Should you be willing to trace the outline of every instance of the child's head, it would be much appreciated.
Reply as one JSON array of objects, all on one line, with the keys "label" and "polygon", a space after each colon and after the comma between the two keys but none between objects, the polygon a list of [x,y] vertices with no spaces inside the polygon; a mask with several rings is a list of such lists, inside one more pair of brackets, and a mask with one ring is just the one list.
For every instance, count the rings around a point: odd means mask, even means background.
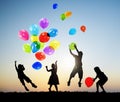
[{"label": "child's head", "polygon": [[97,72],[101,72],[100,68],[97,66],[95,68],[94,66],[94,71]]},{"label": "child's head", "polygon": [[19,64],[18,67],[18,69],[23,71],[24,70],[25,70],[24,66],[21,64]]},{"label": "child's head", "polygon": [[55,66],[55,64],[53,62],[51,66],[52,66],[53,69]]}]

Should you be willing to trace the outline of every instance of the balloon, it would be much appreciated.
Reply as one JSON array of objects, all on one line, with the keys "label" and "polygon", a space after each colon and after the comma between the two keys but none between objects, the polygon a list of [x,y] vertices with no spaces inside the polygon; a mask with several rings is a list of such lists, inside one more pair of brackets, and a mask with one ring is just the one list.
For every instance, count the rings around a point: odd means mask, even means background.
[{"label": "balloon", "polygon": [[32,66],[34,69],[38,70],[42,68],[42,64],[39,62],[37,61],[33,63]]},{"label": "balloon", "polygon": [[57,36],[58,30],[55,28],[51,28],[48,32],[50,37],[53,37]]},{"label": "balloon", "polygon": [[70,17],[72,14],[72,12],[71,11],[67,11],[66,13],[65,11],[65,15],[66,17]]},{"label": "balloon", "polygon": [[37,25],[36,24],[32,24],[29,29],[31,34],[34,35],[38,35],[39,33],[39,29]]},{"label": "balloon", "polygon": [[38,41],[38,36],[34,35],[31,36],[31,41],[34,42]]},{"label": "balloon", "polygon": [[44,53],[42,52],[36,52],[35,55],[36,58],[41,61],[45,59],[46,57]]},{"label": "balloon", "polygon": [[49,34],[46,32],[42,32],[39,36],[39,41],[43,43],[48,42],[50,38]]},{"label": "balloon", "polygon": [[73,42],[69,44],[69,49],[74,50],[75,50],[74,44],[75,45],[77,44]]},{"label": "balloon", "polygon": [[56,3],[53,4],[53,9],[56,9],[58,6],[58,4]]},{"label": "balloon", "polygon": [[92,77],[88,77],[85,79],[85,83],[87,87],[91,87],[92,86],[94,82]]},{"label": "balloon", "polygon": [[23,51],[27,53],[30,53],[31,52],[31,48],[29,44],[24,44],[23,47]]},{"label": "balloon", "polygon": [[40,42],[40,49],[43,49],[45,44],[45,43]]},{"label": "balloon", "polygon": [[34,42],[31,44],[31,48],[33,53],[37,52],[40,48],[40,42]]},{"label": "balloon", "polygon": [[60,15],[60,17],[62,21],[65,20],[66,17],[64,13]]},{"label": "balloon", "polygon": [[44,29],[48,27],[49,23],[48,19],[47,18],[43,18],[41,19],[40,19],[39,23],[40,27]]},{"label": "balloon", "polygon": [[82,32],[85,32],[86,30],[86,26],[82,25],[80,28]]},{"label": "balloon", "polygon": [[58,49],[60,45],[60,42],[56,40],[52,40],[50,43],[50,46],[55,49]]},{"label": "balloon", "polygon": [[49,46],[47,46],[43,49],[44,53],[46,53],[48,55],[52,55],[54,52],[55,51],[53,47]]},{"label": "balloon", "polygon": [[69,35],[73,35],[76,34],[76,29],[75,28],[71,28],[69,31]]},{"label": "balloon", "polygon": [[22,29],[24,30],[20,30],[18,34],[19,38],[26,41],[27,40],[29,39],[29,34],[26,30]]}]

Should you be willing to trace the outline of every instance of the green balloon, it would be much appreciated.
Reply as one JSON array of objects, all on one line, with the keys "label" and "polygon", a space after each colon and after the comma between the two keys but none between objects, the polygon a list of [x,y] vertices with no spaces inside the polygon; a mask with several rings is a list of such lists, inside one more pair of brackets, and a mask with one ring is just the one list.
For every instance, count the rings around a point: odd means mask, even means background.
[{"label": "green balloon", "polygon": [[62,14],[61,15],[61,19],[62,21],[66,19],[64,18],[66,18],[64,13]]},{"label": "green balloon", "polygon": [[31,52],[31,48],[29,44],[24,44],[23,47],[23,51],[27,53],[30,53]]},{"label": "green balloon", "polygon": [[75,50],[74,44],[75,45],[77,44],[73,42],[69,44],[69,49],[74,50]]}]

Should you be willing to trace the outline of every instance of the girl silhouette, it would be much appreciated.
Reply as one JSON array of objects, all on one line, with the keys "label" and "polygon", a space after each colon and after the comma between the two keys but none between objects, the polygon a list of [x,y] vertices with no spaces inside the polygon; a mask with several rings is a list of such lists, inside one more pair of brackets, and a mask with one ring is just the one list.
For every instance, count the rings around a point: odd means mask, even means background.
[{"label": "girl silhouette", "polygon": [[48,69],[48,66],[46,66],[46,70],[49,72],[51,72],[51,74],[49,78],[48,82],[49,86],[50,84],[49,91],[51,91],[51,87],[54,85],[57,92],[58,90],[58,86],[57,86],[59,83],[59,79],[57,73],[57,60],[56,62],[51,64],[51,69]]}]

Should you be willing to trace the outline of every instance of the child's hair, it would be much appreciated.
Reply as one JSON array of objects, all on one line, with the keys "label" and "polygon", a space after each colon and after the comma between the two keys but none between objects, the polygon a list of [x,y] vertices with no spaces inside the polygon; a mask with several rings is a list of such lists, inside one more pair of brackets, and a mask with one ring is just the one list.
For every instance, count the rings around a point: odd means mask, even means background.
[{"label": "child's hair", "polygon": [[24,70],[25,70],[24,66],[21,64],[19,64],[18,67],[18,69],[23,71]]},{"label": "child's hair", "polygon": [[95,67],[94,68],[95,72],[101,72],[100,68],[97,66]]}]

